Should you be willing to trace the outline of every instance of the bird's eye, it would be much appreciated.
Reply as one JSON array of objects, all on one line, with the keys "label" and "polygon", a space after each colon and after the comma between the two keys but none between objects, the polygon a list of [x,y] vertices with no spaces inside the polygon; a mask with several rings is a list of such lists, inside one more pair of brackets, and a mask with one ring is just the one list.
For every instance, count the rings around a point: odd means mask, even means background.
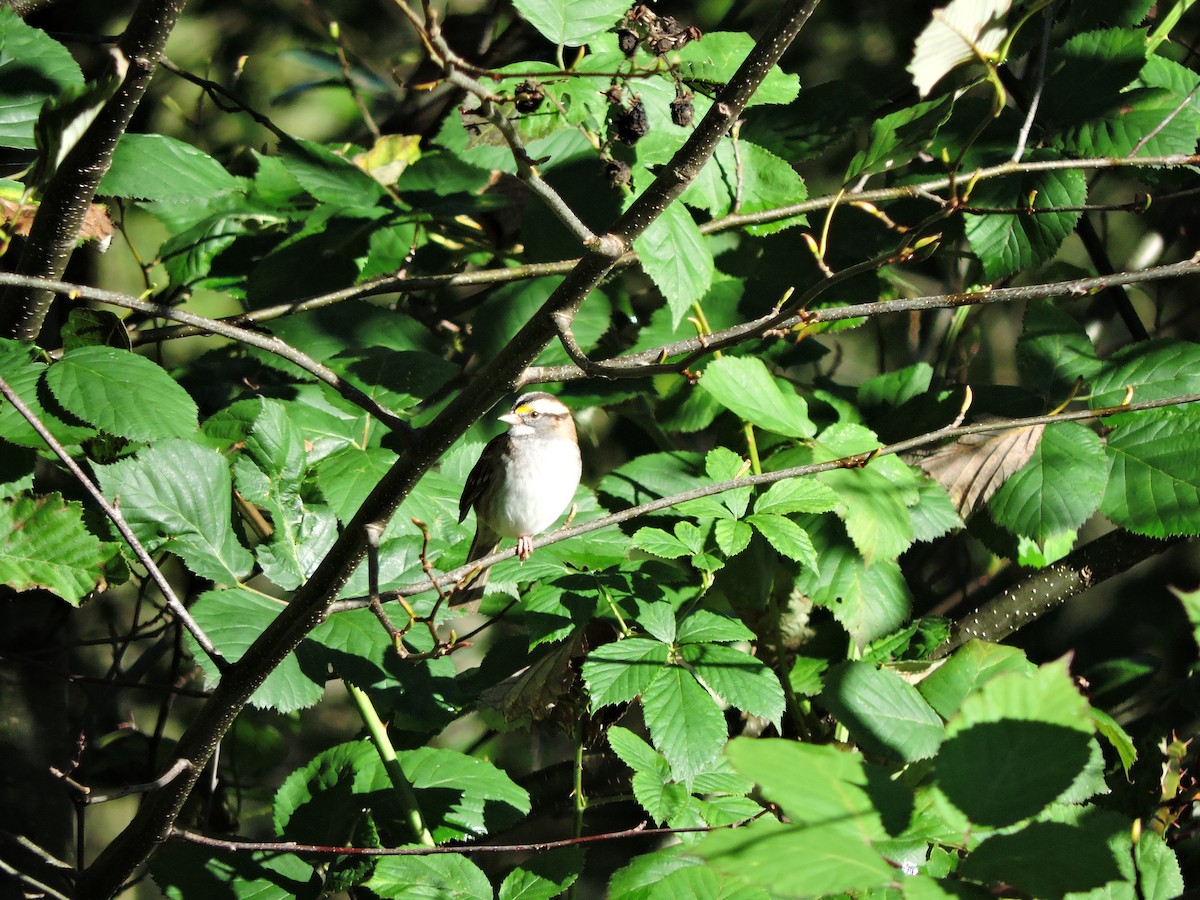
[{"label": "bird's eye", "polygon": [[541,413],[537,410],[533,410],[528,413],[529,419],[536,419],[540,417]]}]

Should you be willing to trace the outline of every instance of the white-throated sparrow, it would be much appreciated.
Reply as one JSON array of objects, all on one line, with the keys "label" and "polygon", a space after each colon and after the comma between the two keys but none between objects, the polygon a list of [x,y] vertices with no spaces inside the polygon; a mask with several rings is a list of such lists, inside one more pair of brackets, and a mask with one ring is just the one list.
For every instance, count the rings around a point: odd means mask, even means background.
[{"label": "white-throated sparrow", "polygon": [[[460,500],[460,523],[473,506],[477,515],[476,531],[467,557],[469,562],[494,552],[502,537],[516,537],[518,557],[524,562],[532,552],[531,537],[552,525],[570,504],[581,477],[581,459],[575,426],[569,408],[552,394],[531,391],[519,397],[508,414],[499,417],[510,429],[489,441],[467,479]],[[455,600],[455,604],[471,602],[480,597],[489,573],[484,569]]]}]

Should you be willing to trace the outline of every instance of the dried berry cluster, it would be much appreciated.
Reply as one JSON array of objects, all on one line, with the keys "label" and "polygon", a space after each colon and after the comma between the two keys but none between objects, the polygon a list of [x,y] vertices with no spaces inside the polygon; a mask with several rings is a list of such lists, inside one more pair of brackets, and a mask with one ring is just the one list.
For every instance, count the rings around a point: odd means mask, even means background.
[{"label": "dried berry cluster", "polygon": [[629,11],[617,33],[620,49],[628,56],[632,56],[639,44],[654,55],[661,56],[673,50],[679,49],[691,41],[699,40],[703,33],[694,25],[685,26],[672,16],[660,16],[644,4],[638,4]]}]

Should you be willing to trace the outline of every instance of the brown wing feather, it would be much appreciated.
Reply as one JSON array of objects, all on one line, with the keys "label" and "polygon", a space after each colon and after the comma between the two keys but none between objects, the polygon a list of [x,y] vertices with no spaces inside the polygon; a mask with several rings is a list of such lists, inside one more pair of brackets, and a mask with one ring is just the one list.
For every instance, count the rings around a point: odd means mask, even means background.
[{"label": "brown wing feather", "polygon": [[480,500],[488,481],[488,472],[493,469],[498,462],[498,457],[502,454],[507,435],[502,434],[493,438],[485,447],[475,465],[467,477],[460,499],[459,506],[460,511],[459,522],[464,521],[468,512]]}]

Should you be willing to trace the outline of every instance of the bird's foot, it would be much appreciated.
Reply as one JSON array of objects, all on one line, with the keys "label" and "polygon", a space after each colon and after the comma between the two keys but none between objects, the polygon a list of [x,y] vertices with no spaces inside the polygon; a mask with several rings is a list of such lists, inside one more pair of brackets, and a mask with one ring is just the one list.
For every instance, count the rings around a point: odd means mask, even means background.
[{"label": "bird's foot", "polygon": [[516,552],[518,557],[522,563],[528,560],[533,551],[532,538],[530,535],[521,535],[517,541]]}]

